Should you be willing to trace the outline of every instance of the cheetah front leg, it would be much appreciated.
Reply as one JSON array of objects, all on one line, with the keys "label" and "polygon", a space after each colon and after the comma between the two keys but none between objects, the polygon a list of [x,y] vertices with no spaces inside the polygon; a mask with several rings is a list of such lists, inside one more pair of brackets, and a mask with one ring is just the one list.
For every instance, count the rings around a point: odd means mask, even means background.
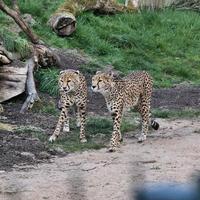
[{"label": "cheetah front leg", "polygon": [[76,120],[76,126],[79,127],[80,127],[81,123],[80,111],[80,107],[77,107]]},{"label": "cheetah front leg", "polygon": [[50,143],[51,142],[55,141],[58,136],[59,136],[61,129],[62,126],[66,118],[66,109],[63,105],[61,112],[61,113],[59,117],[59,119],[54,132],[50,138],[49,139]]},{"label": "cheetah front leg", "polygon": [[77,116],[79,116],[79,119],[77,119],[77,126],[78,124],[79,126],[78,122],[79,122],[78,120],[80,120],[80,142],[83,143],[87,142],[86,135],[85,137],[85,132],[86,116],[86,106],[81,106],[79,107],[78,105],[77,110]]},{"label": "cheetah front leg", "polygon": [[66,109],[65,112],[65,119],[63,127],[63,132],[68,133],[70,132],[69,121],[68,109]]},{"label": "cheetah front leg", "polygon": [[117,147],[119,146],[121,141],[122,141],[122,138],[120,129],[122,117],[122,109],[118,110],[112,111],[111,116],[112,114],[113,120],[113,129],[112,138],[111,136],[109,151],[112,152],[116,150],[116,146]]}]

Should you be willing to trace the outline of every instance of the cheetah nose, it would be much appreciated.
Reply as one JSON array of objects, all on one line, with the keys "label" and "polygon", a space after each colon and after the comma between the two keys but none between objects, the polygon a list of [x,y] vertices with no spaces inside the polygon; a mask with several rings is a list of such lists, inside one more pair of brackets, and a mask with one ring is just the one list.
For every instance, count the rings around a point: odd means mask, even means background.
[{"label": "cheetah nose", "polygon": [[67,90],[67,87],[63,87],[63,90]]},{"label": "cheetah nose", "polygon": [[93,89],[97,86],[95,86],[93,84],[92,89]]}]

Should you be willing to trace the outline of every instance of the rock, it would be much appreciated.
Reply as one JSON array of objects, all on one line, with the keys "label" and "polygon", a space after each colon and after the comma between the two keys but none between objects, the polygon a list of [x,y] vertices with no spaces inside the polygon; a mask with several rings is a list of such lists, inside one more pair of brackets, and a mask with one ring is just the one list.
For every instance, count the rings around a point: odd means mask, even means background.
[{"label": "rock", "polygon": [[39,159],[49,159],[51,155],[47,152],[45,151],[41,152],[40,152],[38,156]]},{"label": "rock", "polygon": [[16,129],[17,126],[11,124],[1,123],[0,121],[0,130],[2,130],[12,132]]},{"label": "rock", "polygon": [[97,167],[97,165],[95,164],[88,163],[83,165],[81,170],[84,171],[88,171],[95,170]]},{"label": "rock", "polygon": [[59,154],[65,154],[65,153],[63,149],[59,147],[55,147],[54,150]]},{"label": "rock", "polygon": [[23,156],[29,158],[33,160],[35,160],[35,155],[33,153],[27,152],[22,152],[20,153],[22,157]]},{"label": "rock", "polygon": [[37,23],[36,22],[32,16],[33,15],[27,14],[25,14],[22,16],[26,23],[27,23],[31,26],[33,26]]}]

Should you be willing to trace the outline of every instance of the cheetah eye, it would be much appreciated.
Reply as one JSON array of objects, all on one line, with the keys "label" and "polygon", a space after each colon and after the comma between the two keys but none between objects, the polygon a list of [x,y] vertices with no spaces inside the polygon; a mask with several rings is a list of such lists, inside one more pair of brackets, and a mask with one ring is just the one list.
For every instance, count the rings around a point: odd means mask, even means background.
[{"label": "cheetah eye", "polygon": [[71,80],[67,80],[68,83],[72,81]]},{"label": "cheetah eye", "polygon": [[100,82],[102,82],[101,78],[99,81]]}]

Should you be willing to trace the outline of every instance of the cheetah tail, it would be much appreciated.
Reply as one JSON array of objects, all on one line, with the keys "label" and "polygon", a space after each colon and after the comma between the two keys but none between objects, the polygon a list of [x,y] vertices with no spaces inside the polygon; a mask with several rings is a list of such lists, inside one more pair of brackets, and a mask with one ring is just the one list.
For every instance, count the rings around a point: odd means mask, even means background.
[{"label": "cheetah tail", "polygon": [[159,123],[154,120],[151,120],[151,125],[153,129],[158,130],[159,128]]}]

